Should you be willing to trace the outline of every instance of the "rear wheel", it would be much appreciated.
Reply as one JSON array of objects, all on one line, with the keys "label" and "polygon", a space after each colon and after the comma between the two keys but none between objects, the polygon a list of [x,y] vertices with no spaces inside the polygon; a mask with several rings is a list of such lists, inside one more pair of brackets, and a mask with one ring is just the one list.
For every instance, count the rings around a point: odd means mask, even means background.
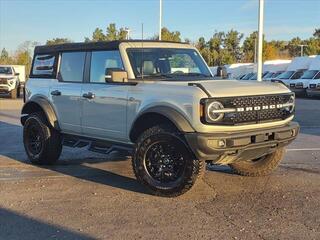
[{"label": "rear wheel", "polygon": [[270,174],[273,170],[277,168],[280,162],[283,158],[285,152],[285,148],[279,148],[274,152],[257,159],[245,161],[241,161],[230,164],[230,166],[233,170],[236,173],[240,175],[247,176],[264,176]]},{"label": "rear wheel", "polygon": [[17,88],[14,88],[10,93],[11,100],[12,99],[16,99],[17,97]]},{"label": "rear wheel", "polygon": [[58,159],[61,153],[62,147],[60,134],[54,129],[48,127],[46,119],[42,113],[34,113],[29,116],[26,121],[24,125],[23,137],[24,145],[27,154],[31,162],[35,164],[45,165],[49,165],[55,163]]},{"label": "rear wheel", "polygon": [[143,132],[139,137],[136,143],[135,153],[134,154],[132,160],[133,169],[137,179],[150,190],[153,194],[161,196],[172,197],[180,195],[191,189],[194,184],[203,171],[204,166],[204,162],[196,159],[194,155],[189,149],[184,140],[175,129],[167,125],[159,125],[150,128]]}]

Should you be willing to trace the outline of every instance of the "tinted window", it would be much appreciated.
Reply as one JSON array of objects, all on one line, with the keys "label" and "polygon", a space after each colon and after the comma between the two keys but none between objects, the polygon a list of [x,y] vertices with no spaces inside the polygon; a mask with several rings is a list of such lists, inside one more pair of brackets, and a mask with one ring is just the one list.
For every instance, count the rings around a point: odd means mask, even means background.
[{"label": "tinted window", "polygon": [[303,72],[296,72],[292,77],[291,79],[300,79],[303,74]]},{"label": "tinted window", "polygon": [[119,51],[94,51],[96,52],[92,52],[91,60],[90,79],[91,82],[96,82],[105,83],[107,79],[111,77],[110,75],[110,71],[113,70],[117,70],[121,69],[122,70],[124,69]]},{"label": "tinted window", "polygon": [[82,82],[83,78],[84,67],[85,57],[85,52],[72,52],[68,53],[62,53],[60,67],[60,72],[59,76],[60,80],[67,82]]},{"label": "tinted window", "polygon": [[290,79],[290,78],[294,72],[295,71],[288,71],[284,72],[277,77],[280,79]]},{"label": "tinted window", "polygon": [[55,55],[51,55],[45,54],[47,55],[39,55],[35,56],[34,62],[32,70],[32,75],[39,76],[43,76],[52,77],[54,74],[54,68],[56,57]]}]

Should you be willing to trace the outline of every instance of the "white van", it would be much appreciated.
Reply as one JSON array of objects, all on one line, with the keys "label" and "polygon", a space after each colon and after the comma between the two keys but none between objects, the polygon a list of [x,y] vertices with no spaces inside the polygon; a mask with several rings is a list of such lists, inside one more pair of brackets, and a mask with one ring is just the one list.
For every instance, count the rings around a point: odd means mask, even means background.
[{"label": "white van", "polygon": [[310,65],[308,70],[301,76],[301,78],[294,81],[290,83],[290,89],[296,93],[298,95],[306,95],[306,91],[309,85],[309,82],[314,79],[317,79],[319,74],[320,74],[320,55],[319,55],[314,58],[313,59]]},{"label": "white van", "polygon": [[315,77],[311,80],[309,82],[308,88],[306,90],[307,96],[310,97],[320,97],[320,70]]},{"label": "white van", "polygon": [[292,60],[291,64],[290,64],[285,72],[281,74],[276,78],[271,80],[273,82],[279,82],[284,84],[288,87],[290,87],[290,83],[292,80],[299,79],[301,78],[303,74],[309,67],[311,63],[315,56],[311,56],[307,57],[297,57]]}]

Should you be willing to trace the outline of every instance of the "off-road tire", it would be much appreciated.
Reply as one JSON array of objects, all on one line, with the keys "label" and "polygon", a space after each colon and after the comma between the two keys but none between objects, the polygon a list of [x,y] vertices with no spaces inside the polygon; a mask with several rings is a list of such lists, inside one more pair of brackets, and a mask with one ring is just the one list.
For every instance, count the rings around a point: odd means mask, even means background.
[{"label": "off-road tire", "polygon": [[[135,145],[135,150],[132,159],[133,170],[138,181],[149,189],[154,195],[166,197],[176,197],[190,190],[195,184],[198,178],[203,176],[205,166],[205,162],[197,159],[189,148],[181,134],[176,129],[169,125],[161,124],[150,128],[144,131],[138,138]],[[151,145],[158,141],[165,141],[167,138],[169,142],[173,141],[177,141],[175,146],[182,146],[183,143],[184,148],[179,148],[184,155],[186,156],[183,170],[180,178],[175,183],[166,183],[155,180],[148,172],[145,161],[147,151]]]},{"label": "off-road tire", "polygon": [[285,148],[278,148],[276,151],[261,158],[253,161],[241,161],[233,163],[229,165],[235,173],[236,173],[243,176],[250,176],[254,177],[259,176],[264,176],[269,174],[274,170],[277,168],[283,157],[285,152]]},{"label": "off-road tire", "polygon": [[[45,117],[41,112],[39,112],[30,115],[27,119],[24,125],[23,136],[24,146],[27,154],[30,160],[33,164],[44,165],[51,165],[55,163],[58,159],[61,153],[62,149],[62,145],[61,136],[59,132],[49,126]],[[35,153],[31,150],[32,148],[30,144],[31,140],[30,139],[31,130],[38,131],[33,129],[38,129],[39,141],[41,144],[41,149],[39,152]]]},{"label": "off-road tire", "polygon": [[10,98],[12,99],[16,99],[17,97],[17,88],[14,88],[10,93]]},{"label": "off-road tire", "polygon": [[20,94],[21,90],[21,85],[19,84],[17,88],[17,98],[20,98],[21,92]]}]

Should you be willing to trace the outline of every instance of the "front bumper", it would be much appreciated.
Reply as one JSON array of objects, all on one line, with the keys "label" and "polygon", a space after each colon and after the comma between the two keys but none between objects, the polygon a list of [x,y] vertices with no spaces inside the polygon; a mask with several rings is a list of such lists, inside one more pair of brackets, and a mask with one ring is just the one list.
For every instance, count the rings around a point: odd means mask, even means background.
[{"label": "front bumper", "polygon": [[218,164],[229,164],[236,161],[255,159],[273,152],[276,148],[285,146],[292,142],[296,137],[299,131],[299,124],[295,122],[292,122],[287,125],[281,127],[264,129],[254,131],[223,133],[186,133],[185,137],[189,146],[197,158],[199,159],[212,161]]},{"label": "front bumper", "polygon": [[307,95],[311,97],[320,97],[320,89],[307,89],[306,92],[307,90]]},{"label": "front bumper", "polygon": [[0,85],[0,93],[9,93],[10,92],[10,88],[6,85]]},{"label": "front bumper", "polygon": [[296,96],[302,96],[306,95],[306,88],[292,88],[291,86],[290,90],[296,94]]}]

